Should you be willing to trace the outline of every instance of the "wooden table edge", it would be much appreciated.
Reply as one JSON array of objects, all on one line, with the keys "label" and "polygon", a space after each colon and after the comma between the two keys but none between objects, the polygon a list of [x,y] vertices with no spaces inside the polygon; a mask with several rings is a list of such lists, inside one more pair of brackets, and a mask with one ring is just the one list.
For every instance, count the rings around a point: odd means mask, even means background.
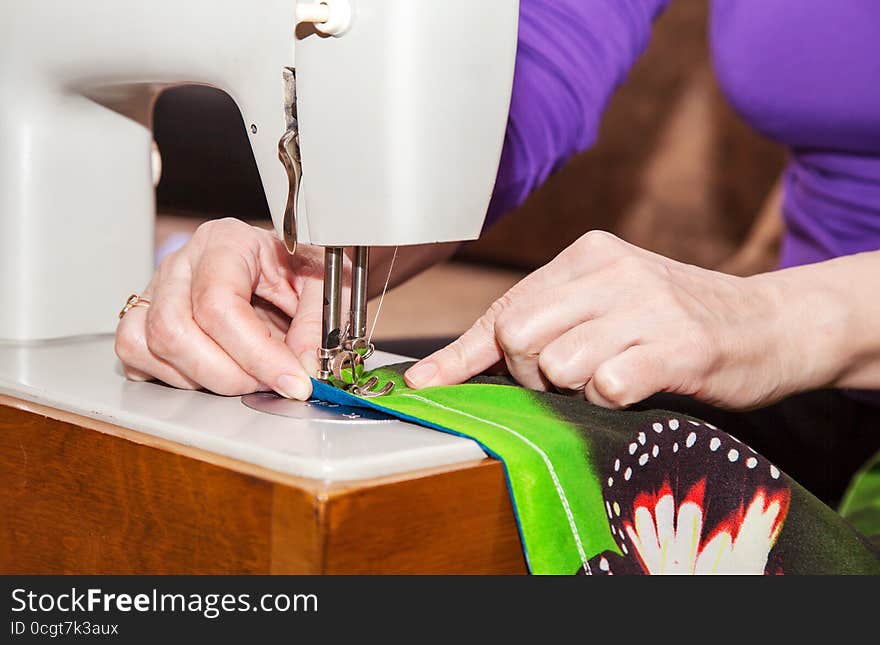
[{"label": "wooden table edge", "polygon": [[[129,428],[0,393],[0,407],[59,426],[91,432],[142,449],[167,454],[169,459],[188,460],[269,486],[262,498],[268,524],[251,535],[265,545],[260,566],[239,558],[240,567],[256,567],[270,573],[367,573],[472,572],[495,573],[524,572],[525,566],[502,463],[492,457],[361,480],[330,482],[291,475]],[[153,572],[147,560],[130,559],[121,545],[131,537],[116,525],[114,509],[106,505],[116,498],[110,490],[102,507],[95,507],[104,530],[112,534],[119,560],[107,565],[78,559],[58,544],[52,519],[23,510],[13,492],[3,505],[15,522],[15,531],[0,561],[16,563],[16,549],[28,549],[27,568],[39,572]],[[75,554],[96,554],[107,543],[84,527],[73,526]],[[170,572],[211,572],[218,566],[195,567],[192,553],[177,551],[178,564],[166,566]],[[151,507],[150,526],[164,531],[175,524],[176,517],[158,507]],[[29,497],[30,505],[65,509],[64,498]],[[11,468],[6,485],[14,492],[18,485],[16,461],[7,461]],[[259,501],[236,506],[245,519]],[[244,480],[229,480],[244,490],[255,490]],[[137,542],[129,542],[128,548],[137,548]],[[213,526],[222,519],[212,516]],[[80,501],[91,498],[80,493]],[[190,527],[197,535],[201,529]]]},{"label": "wooden table edge", "polygon": [[398,482],[478,467],[491,467],[500,463],[496,458],[488,457],[426,468],[416,469],[371,478],[330,481],[293,475],[186,444],[83,415],[0,393],[0,406],[6,406],[71,424],[130,441],[137,444],[166,451],[270,482],[294,487],[312,493],[319,499],[326,500],[357,489],[381,486]]}]

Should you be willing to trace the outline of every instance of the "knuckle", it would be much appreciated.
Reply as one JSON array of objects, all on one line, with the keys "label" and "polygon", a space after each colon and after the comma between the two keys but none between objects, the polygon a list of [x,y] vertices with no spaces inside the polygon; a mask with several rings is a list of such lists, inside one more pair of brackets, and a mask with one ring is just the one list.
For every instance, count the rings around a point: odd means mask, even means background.
[{"label": "knuckle", "polygon": [[664,262],[656,262],[654,268],[654,274],[670,284],[674,283],[675,275],[671,266]]},{"label": "knuckle", "polygon": [[658,296],[663,298],[671,305],[678,307],[682,306],[682,294],[675,279],[675,276],[670,267],[663,263],[646,263],[642,279],[648,281],[648,283]]},{"label": "knuckle", "polygon": [[508,311],[498,317],[495,323],[494,328],[495,337],[505,354],[517,356],[525,355],[529,352],[531,343],[528,333],[525,327],[513,316]]},{"label": "knuckle", "polygon": [[629,399],[629,389],[625,383],[614,375],[606,368],[600,367],[593,376],[593,383],[596,389],[605,400],[617,407],[624,407],[632,403]]},{"label": "knuckle", "polygon": [[469,362],[469,353],[463,342],[458,338],[447,347],[452,356],[454,363],[460,366],[464,369],[467,369]]},{"label": "knuckle", "polygon": [[482,316],[474,324],[475,331],[479,333],[484,338],[493,339],[494,329],[494,324],[489,316]]},{"label": "knuckle", "polygon": [[683,368],[694,375],[702,375],[714,369],[720,360],[721,350],[720,352],[721,342],[720,337],[708,325],[693,321],[685,326],[682,338],[687,340],[683,342],[679,355],[684,361]]},{"label": "knuckle", "polygon": [[627,254],[618,258],[611,263],[612,270],[621,275],[632,278],[642,279],[646,273],[650,273],[650,277],[654,277],[654,273],[650,271],[647,265],[647,261],[637,255]]},{"label": "knuckle", "polygon": [[505,351],[519,352],[525,339],[521,333],[522,326],[518,324],[519,318],[515,313],[517,299],[514,287],[494,301],[489,310],[478,322],[483,330],[489,337],[493,337]]},{"label": "knuckle", "polygon": [[177,316],[163,307],[153,309],[147,317],[146,328],[146,337],[147,345],[152,352],[160,356],[167,356],[176,352],[181,348],[184,334],[184,326]]},{"label": "knuckle", "polygon": [[655,266],[647,259],[634,255],[624,255],[617,258],[610,263],[603,273],[606,280],[610,283],[618,285],[631,295],[642,294],[639,300],[646,301],[661,298],[666,299],[668,283],[658,276]]},{"label": "knuckle", "polygon": [[496,321],[503,315],[505,311],[509,310],[514,304],[512,291],[508,291],[493,302],[488,311],[486,316],[482,316],[487,322],[492,321]]},{"label": "knuckle", "polygon": [[478,354],[488,345],[494,345],[497,341],[494,335],[494,325],[493,320],[489,315],[484,315],[476,321],[470,329],[437,354],[442,357],[441,363],[454,368],[454,372],[463,371],[470,371],[474,360],[474,356]]},{"label": "knuckle", "polygon": [[202,239],[211,236],[216,229],[220,220],[210,220],[205,222],[204,222],[197,227],[193,235],[193,239]]},{"label": "knuckle", "polygon": [[567,360],[560,356],[552,348],[541,353],[538,358],[538,366],[541,372],[555,387],[567,390],[573,390],[580,389],[583,385],[572,367]]},{"label": "knuckle", "polygon": [[578,248],[585,251],[606,249],[611,248],[615,248],[620,242],[619,238],[606,231],[600,230],[591,230],[581,236],[575,243]]},{"label": "knuckle", "polygon": [[213,232],[231,230],[233,231],[247,224],[233,217],[226,217],[207,221],[203,223],[198,227],[197,231],[209,232]]},{"label": "knuckle", "polygon": [[138,344],[138,340],[130,326],[121,325],[117,330],[115,337],[114,350],[117,356],[124,364],[131,363],[136,353]]},{"label": "knuckle", "polygon": [[540,370],[549,381],[555,385],[560,385],[556,382],[561,376],[558,363],[555,357],[554,357],[552,349],[547,349],[538,356],[538,366]]},{"label": "knuckle", "polygon": [[218,322],[222,320],[228,307],[228,300],[227,293],[222,287],[214,286],[210,286],[195,295],[192,302],[193,317],[201,327],[207,331],[215,326]]},{"label": "knuckle", "polygon": [[244,230],[250,228],[248,224],[232,217],[226,217],[204,222],[198,227],[193,235],[193,240],[202,243],[220,237],[240,236]]}]

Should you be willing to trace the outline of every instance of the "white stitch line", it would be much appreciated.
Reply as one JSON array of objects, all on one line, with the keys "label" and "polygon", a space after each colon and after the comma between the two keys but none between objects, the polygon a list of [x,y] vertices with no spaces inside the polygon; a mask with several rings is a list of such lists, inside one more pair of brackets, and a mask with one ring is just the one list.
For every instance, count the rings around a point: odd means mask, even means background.
[{"label": "white stitch line", "polygon": [[514,430],[498,423],[481,418],[463,411],[452,408],[417,395],[402,393],[399,396],[415,399],[427,404],[446,410],[501,429],[514,435],[525,443],[539,454],[547,467],[559,496],[577,547],[586,574],[592,575],[574,519],[567,498],[552,464],[546,454],[535,444],[530,440]]}]

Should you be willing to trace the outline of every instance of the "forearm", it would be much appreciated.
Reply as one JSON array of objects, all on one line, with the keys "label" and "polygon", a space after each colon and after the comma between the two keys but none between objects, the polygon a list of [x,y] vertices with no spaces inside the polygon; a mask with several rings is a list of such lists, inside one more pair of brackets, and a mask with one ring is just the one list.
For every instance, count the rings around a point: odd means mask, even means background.
[{"label": "forearm", "polygon": [[880,266],[880,250],[845,257],[754,277],[772,283],[779,313],[772,321],[782,349],[780,362],[793,391],[830,387],[880,390]]}]

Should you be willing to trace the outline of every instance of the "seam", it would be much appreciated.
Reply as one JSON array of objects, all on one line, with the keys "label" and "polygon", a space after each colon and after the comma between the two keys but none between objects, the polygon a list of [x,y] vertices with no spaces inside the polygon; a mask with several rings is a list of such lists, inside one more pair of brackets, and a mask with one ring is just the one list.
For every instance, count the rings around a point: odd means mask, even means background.
[{"label": "seam", "polygon": [[504,425],[444,405],[423,397],[407,393],[400,393],[399,396],[414,399],[429,405],[464,416],[473,420],[498,428],[511,434],[519,439],[532,449],[539,454],[548,470],[562,505],[580,557],[585,571],[588,575],[592,573],[586,557],[582,542],[566,495],[559,480],[554,467],[545,452],[530,440],[518,432]]}]

